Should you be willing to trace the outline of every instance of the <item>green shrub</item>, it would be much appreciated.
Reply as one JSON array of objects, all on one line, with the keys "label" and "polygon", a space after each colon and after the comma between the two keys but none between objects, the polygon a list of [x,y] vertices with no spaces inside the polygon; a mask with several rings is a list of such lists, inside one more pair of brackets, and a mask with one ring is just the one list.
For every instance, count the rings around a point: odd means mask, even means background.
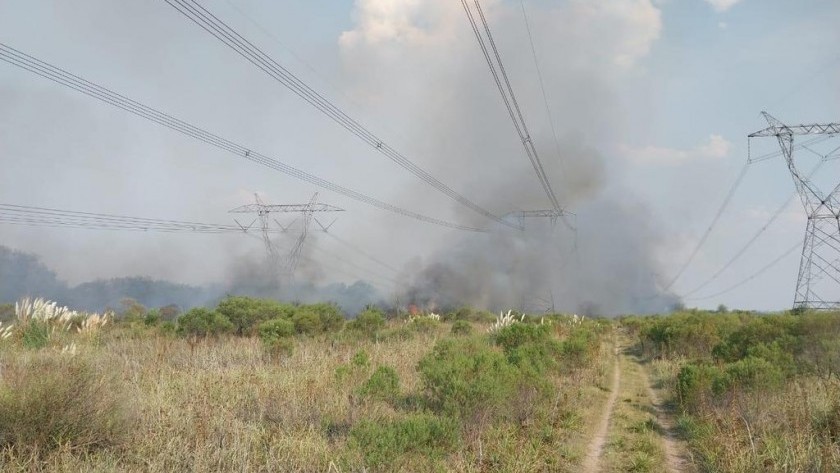
[{"label": "green shrub", "polygon": [[315,313],[318,315],[320,322],[320,330],[324,332],[339,332],[343,327],[345,322],[345,318],[339,307],[334,304],[320,303],[302,306],[302,308]]},{"label": "green shrub", "polygon": [[299,308],[292,317],[293,324],[296,332],[300,334],[309,335],[314,335],[322,332],[323,328],[320,317],[316,312],[303,308]]},{"label": "green shrub", "polygon": [[242,296],[229,296],[221,301],[218,305],[216,311],[228,319],[232,324],[237,334],[242,335],[251,334],[260,323],[265,321],[280,318],[291,318],[296,311],[294,306],[267,299],[259,299]]},{"label": "green shrub", "polygon": [[440,324],[437,320],[427,317],[416,317],[408,323],[408,329],[416,333],[430,334],[436,332]]},{"label": "green shrub", "polygon": [[546,325],[516,323],[498,330],[493,337],[496,344],[502,347],[509,362],[518,367],[526,374],[536,378],[540,377],[548,371],[558,367],[558,362],[563,352],[564,345],[552,337],[550,327]]},{"label": "green shrub", "polygon": [[762,316],[760,317],[751,317],[743,322],[742,326],[726,336],[724,341],[715,346],[712,353],[716,359],[729,362],[739,360],[748,356],[750,349],[760,344],[777,343],[783,351],[792,352],[796,344],[795,331],[796,318],[791,316]]},{"label": "green shrub", "polygon": [[368,354],[363,350],[359,350],[352,356],[351,361],[352,365],[359,368],[367,368],[370,364],[370,359]]},{"label": "green shrub", "polygon": [[442,316],[443,320],[448,322],[461,321],[466,321],[484,323],[492,323],[496,320],[496,316],[488,311],[475,309],[468,307],[461,307],[455,311],[446,313]]},{"label": "green shrub", "polygon": [[514,323],[495,332],[493,338],[496,344],[502,347],[505,352],[509,353],[518,347],[531,343],[542,343],[550,339],[550,331],[548,325],[538,325],[519,323]]},{"label": "green shrub", "polygon": [[441,459],[459,444],[459,431],[457,423],[452,419],[424,414],[413,414],[405,418],[388,421],[379,421],[363,420],[350,431],[351,445],[361,451],[368,467],[392,471],[398,470],[400,466],[409,462],[411,457],[417,456],[433,459]]},{"label": "green shrub", "polygon": [[366,335],[370,337],[374,337],[378,331],[384,327],[385,323],[384,315],[380,310],[373,308],[369,308],[360,313],[355,319],[346,324],[346,329]]},{"label": "green shrub", "polygon": [[560,347],[562,364],[565,369],[571,371],[579,370],[591,365],[599,354],[600,348],[599,338],[589,327],[580,327],[574,329],[566,340],[563,341]]},{"label": "green shrub", "polygon": [[177,324],[172,321],[166,320],[160,324],[159,329],[160,333],[164,335],[172,335],[177,333]]},{"label": "green shrub", "polygon": [[420,360],[418,367],[429,405],[433,410],[467,418],[508,415],[507,409],[519,387],[522,378],[517,368],[509,363],[504,355],[488,346],[480,339],[445,339],[437,342],[432,351]]},{"label": "green shrub", "polygon": [[450,332],[454,335],[465,336],[471,335],[473,331],[472,325],[468,321],[464,320],[456,320],[453,324]]},{"label": "green shrub", "polygon": [[399,378],[397,373],[393,368],[386,366],[379,366],[374,372],[368,380],[363,383],[357,392],[361,397],[383,401],[392,401],[396,399],[399,394]]},{"label": "green shrub", "polygon": [[193,308],[177,319],[177,330],[180,335],[185,336],[199,337],[216,336],[232,331],[235,327],[225,316],[215,311],[204,308]]},{"label": "green shrub", "polygon": [[162,317],[161,313],[159,309],[152,309],[147,312],[144,317],[143,321],[146,326],[155,326],[162,322]]},{"label": "green shrub", "polygon": [[8,363],[4,363],[3,382],[0,386],[0,449],[10,448],[42,455],[59,448],[77,452],[89,452],[113,446],[122,442],[131,430],[131,417],[126,409],[125,399],[121,396],[118,382],[108,374],[99,372],[83,358],[45,352],[34,355],[19,357]]},{"label": "green shrub", "polygon": [[295,325],[293,322],[283,318],[279,318],[266,321],[258,325],[258,334],[263,343],[267,344],[271,344],[281,339],[294,335],[295,331]]},{"label": "green shrub", "polygon": [[689,363],[683,366],[678,373],[677,378],[676,389],[678,400],[682,408],[690,412],[695,412],[713,396],[713,386],[717,386],[718,391],[724,387],[721,383],[725,383],[722,372],[716,367],[710,365]]},{"label": "green shrub", "polygon": [[[767,390],[779,387],[784,377],[780,367],[762,358],[748,356],[745,358],[725,366],[725,374],[726,386],[729,390],[734,389],[751,391],[758,390]],[[719,387],[717,391],[723,391]]]}]

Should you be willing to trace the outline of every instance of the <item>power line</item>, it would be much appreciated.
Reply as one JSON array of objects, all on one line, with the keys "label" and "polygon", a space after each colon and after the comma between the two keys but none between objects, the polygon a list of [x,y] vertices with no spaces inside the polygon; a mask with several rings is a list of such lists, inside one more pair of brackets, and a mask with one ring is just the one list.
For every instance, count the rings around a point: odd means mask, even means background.
[{"label": "power line", "polygon": [[149,231],[207,233],[242,233],[248,230],[232,225],[146,218],[56,209],[51,208],[5,204],[0,204],[0,222],[18,224],[26,224],[44,226],[60,226],[80,228]]},{"label": "power line", "polygon": [[733,285],[723,290],[706,296],[687,298],[689,300],[704,300],[714,298],[732,291],[753,280],[777,264],[786,257],[796,250],[801,247],[802,243],[798,242],[789,248],[779,256],[753,274]]},{"label": "power line", "polygon": [[[776,220],[788,206],[798,193],[794,192],[790,196],[781,206],[779,206],[766,223],[738,250],[735,255],[707,280],[682,296],[687,297],[699,291],[714,281],[746,253],[746,252],[755,242]],[[822,159],[809,174],[809,178],[813,176],[826,161]]]},{"label": "power line", "polygon": [[550,108],[542,73],[538,58],[530,24],[526,10],[524,0],[520,0],[520,4],[527,32],[539,83],[546,112],[552,133],[558,160],[558,164],[563,167],[563,159],[553,115]]},{"label": "power line", "polygon": [[[51,208],[8,204],[0,204],[0,224],[57,228],[72,228],[90,230],[125,231],[167,233],[235,234],[244,234],[260,239],[255,233],[251,233],[248,228],[232,225],[136,217],[120,215],[77,211]],[[370,281],[381,287],[384,281],[390,287],[395,287],[398,283],[392,279],[358,265],[322,248],[318,247],[318,251],[322,251],[332,259],[338,260],[380,281]],[[341,272],[352,277],[359,276],[316,261],[312,258],[302,255],[302,259],[319,264],[331,270]],[[278,230],[271,230],[272,233],[283,233]]]},{"label": "power line", "polygon": [[708,227],[703,234],[692,251],[688,258],[675,275],[665,287],[664,290],[667,291],[671,288],[687,269],[699,252],[701,248],[705,243],[718,221],[731,201],[736,191],[740,185],[748,169],[749,163],[745,163],[734,183],[726,195],[722,203]]},{"label": "power line", "polygon": [[0,42],[0,60],[6,62],[106,103],[173,130],[298,179],[377,208],[415,219],[423,222],[460,230],[479,232],[486,231],[478,228],[450,222],[401,208],[311,174],[238,144],[147,106],[24,53]]},{"label": "power line", "polygon": [[503,64],[482,8],[478,0],[474,2],[487,39],[487,42],[482,35],[475,16],[466,0],[461,0],[462,5],[498,89],[521,142],[544,191],[555,210],[559,212],[563,210],[552,188],[527,127],[522,113]]},{"label": "power line", "polygon": [[363,125],[351,117],[280,64],[209,11],[194,0],[164,0],[168,4],[258,68],[283,85],[337,123],[391,160],[451,199],[481,215],[507,226],[512,225],[458,193],[393,148]]},{"label": "power line", "polygon": [[348,241],[341,238],[330,232],[326,232],[326,234],[338,242],[344,245],[348,248],[357,253],[376,263],[382,267],[387,269],[395,273],[399,273],[400,271],[376,257],[366,252],[357,246],[353,244]]}]

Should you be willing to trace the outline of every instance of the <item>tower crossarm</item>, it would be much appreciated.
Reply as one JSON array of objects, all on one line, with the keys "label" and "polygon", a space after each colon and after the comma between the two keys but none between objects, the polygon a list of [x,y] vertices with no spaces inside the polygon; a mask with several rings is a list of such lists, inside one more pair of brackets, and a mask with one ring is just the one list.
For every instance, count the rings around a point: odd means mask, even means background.
[{"label": "tower crossarm", "polygon": [[323,212],[336,212],[345,211],[344,209],[324,203],[307,203],[305,204],[279,204],[275,205],[255,204],[244,205],[230,210],[229,213],[254,213],[258,212],[279,213]]},{"label": "tower crossarm", "polygon": [[840,134],[840,123],[829,123],[825,124],[803,124],[790,126],[774,127],[769,127],[752,133],[747,137],[764,137],[777,136],[782,134],[791,135],[797,135]]}]

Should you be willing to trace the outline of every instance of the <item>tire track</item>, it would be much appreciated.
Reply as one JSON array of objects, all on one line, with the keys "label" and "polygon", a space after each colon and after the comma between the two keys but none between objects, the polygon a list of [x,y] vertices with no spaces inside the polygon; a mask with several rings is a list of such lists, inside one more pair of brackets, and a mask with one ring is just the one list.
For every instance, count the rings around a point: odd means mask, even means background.
[{"label": "tire track", "polygon": [[584,462],[582,465],[582,471],[588,473],[594,473],[598,472],[599,463],[603,452],[609,430],[611,417],[615,408],[621,381],[621,371],[618,356],[618,347],[614,347],[614,367],[613,371],[611,393],[605,406],[604,412],[595,435],[587,449],[587,454]]}]

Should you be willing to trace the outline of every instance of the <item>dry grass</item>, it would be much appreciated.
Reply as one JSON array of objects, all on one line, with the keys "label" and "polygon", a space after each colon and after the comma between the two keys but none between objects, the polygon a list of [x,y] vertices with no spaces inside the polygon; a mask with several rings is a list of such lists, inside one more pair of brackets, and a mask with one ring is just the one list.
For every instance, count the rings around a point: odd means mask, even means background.
[{"label": "dry grass", "polygon": [[[2,389],[19,388],[27,373],[30,381],[49,372],[50,379],[72,380],[68,365],[86,365],[92,374],[91,396],[70,387],[54,404],[45,403],[46,412],[75,411],[71,406],[101,414],[106,423],[79,442],[50,442],[50,432],[34,431],[45,436],[44,447],[32,448],[37,442],[23,438],[7,441],[0,457],[0,470],[13,471],[365,471],[362,453],[352,445],[350,431],[362,420],[387,421],[412,415],[413,408],[390,402],[359,398],[357,389],[379,365],[392,367],[398,375],[401,395],[409,400],[423,391],[416,364],[440,338],[450,337],[450,324],[438,323],[433,331],[379,342],[361,337],[295,337],[290,355],[270,355],[257,338],[225,337],[197,341],[165,335],[156,330],[109,324],[96,338],[69,332],[61,336],[61,345],[34,350],[12,340],[0,342],[0,385]],[[597,386],[605,384],[606,364],[599,358],[592,367],[551,380],[554,390],[550,405],[538,406],[539,416],[526,423],[493,425],[465,439],[442,458],[410,457],[396,468],[406,471],[573,471],[580,460],[587,430],[598,414],[598,404],[607,394]],[[353,356],[363,350],[371,360],[365,367],[352,364]],[[76,344],[76,355],[61,352],[60,346]],[[80,417],[76,423],[96,425],[95,419]],[[46,365],[34,365],[31,360],[44,358]],[[33,391],[24,385],[20,392]]]}]

